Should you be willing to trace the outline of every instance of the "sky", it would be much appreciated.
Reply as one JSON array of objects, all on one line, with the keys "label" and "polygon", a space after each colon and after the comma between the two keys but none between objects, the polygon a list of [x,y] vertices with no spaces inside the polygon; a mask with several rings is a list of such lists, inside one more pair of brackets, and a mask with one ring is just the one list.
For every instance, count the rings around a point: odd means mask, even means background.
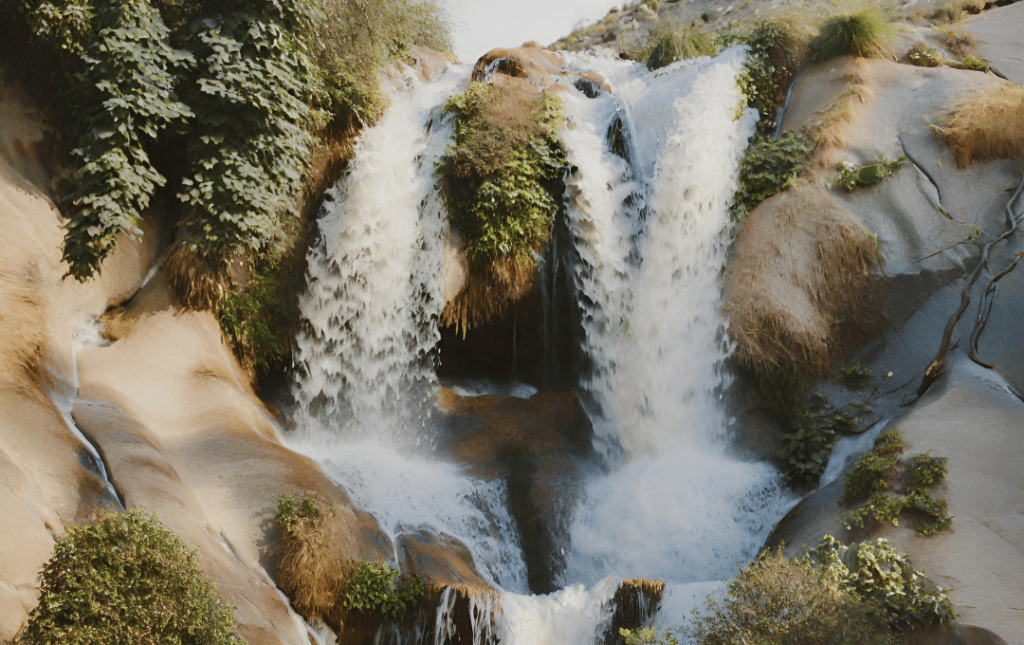
[{"label": "sky", "polygon": [[441,0],[451,19],[455,52],[463,63],[472,63],[483,54],[496,47],[516,47],[529,40],[534,40],[546,46],[571,32],[578,23],[595,21],[603,17],[612,6],[624,4],[624,0]]}]

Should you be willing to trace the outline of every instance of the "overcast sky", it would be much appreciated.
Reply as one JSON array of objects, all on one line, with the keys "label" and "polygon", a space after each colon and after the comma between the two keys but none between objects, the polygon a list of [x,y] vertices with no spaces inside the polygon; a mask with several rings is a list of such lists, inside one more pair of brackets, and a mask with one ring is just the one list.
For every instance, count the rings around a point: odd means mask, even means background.
[{"label": "overcast sky", "polygon": [[624,0],[441,0],[451,19],[455,52],[462,62],[471,64],[480,56],[495,47],[516,47],[529,40],[534,40],[544,45],[548,45],[563,36],[568,35],[580,21],[592,22],[604,16],[612,6],[623,4]]}]

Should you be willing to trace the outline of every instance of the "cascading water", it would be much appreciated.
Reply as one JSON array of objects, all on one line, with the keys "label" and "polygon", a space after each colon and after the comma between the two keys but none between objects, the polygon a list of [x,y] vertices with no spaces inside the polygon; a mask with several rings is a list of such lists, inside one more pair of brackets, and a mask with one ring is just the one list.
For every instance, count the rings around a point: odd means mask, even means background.
[{"label": "cascading water", "polygon": [[[575,64],[597,69],[615,86],[615,94],[591,100],[573,96],[567,101],[570,117],[579,125],[562,136],[570,159],[579,170],[569,183],[569,216],[575,225],[578,255],[577,280],[593,374],[583,384],[597,404],[595,427],[610,445],[623,448],[621,460],[611,455],[612,473],[592,480],[573,523],[571,550],[565,581],[593,582],[607,575],[656,578],[679,583],[713,580],[730,575],[736,561],[751,558],[789,502],[780,492],[771,465],[739,462],[727,456],[724,432],[728,420],[718,398],[726,384],[721,368],[729,350],[723,327],[719,281],[729,241],[729,202],[738,184],[738,163],[755,123],[750,112],[736,118],[741,98],[734,79],[741,70],[743,51],[735,48],[715,58],[678,63],[657,74],[617,61],[582,59]],[[628,136],[632,169],[610,151],[602,133],[616,110]]]},{"label": "cascading water", "polygon": [[[680,588],[731,575],[735,562],[751,558],[787,505],[771,466],[729,458],[724,434],[729,420],[718,399],[727,384],[721,366],[730,349],[722,322],[719,279],[729,240],[728,204],[737,185],[737,165],[755,122],[751,113],[736,114],[741,98],[735,83],[744,51],[732,48],[716,58],[678,63],[655,74],[622,60],[574,57],[568,66],[598,70],[614,87],[613,93],[565,93],[568,126],[561,136],[574,171],[567,179],[567,218],[574,244],[573,263],[590,373],[582,379],[606,472],[591,479],[573,519],[564,590],[542,597],[527,596],[526,573],[503,482],[477,480],[431,455],[430,400],[436,385],[432,362],[443,295],[444,209],[434,187],[433,168],[451,135],[437,116],[439,106],[468,83],[469,68],[454,67],[425,87],[410,77],[381,122],[362,135],[351,171],[330,194],[321,221],[322,240],[309,256],[309,293],[301,304],[308,326],[298,340],[298,358],[306,372],[295,387],[299,430],[291,439],[295,447],[317,458],[360,506],[374,513],[390,535],[425,525],[458,538],[470,548],[479,571],[504,590],[496,631],[503,644],[594,643],[609,618],[615,578],[644,577],[675,583],[672,622],[697,595]],[[629,162],[613,153],[605,135],[618,117],[628,142]]]}]

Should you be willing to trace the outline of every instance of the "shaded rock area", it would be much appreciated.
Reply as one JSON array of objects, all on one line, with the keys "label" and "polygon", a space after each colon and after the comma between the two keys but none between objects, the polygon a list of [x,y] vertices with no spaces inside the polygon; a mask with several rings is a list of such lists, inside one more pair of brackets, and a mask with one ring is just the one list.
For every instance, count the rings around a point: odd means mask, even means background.
[{"label": "shaded rock area", "polygon": [[619,629],[635,629],[642,626],[649,626],[652,620],[659,611],[665,587],[665,582],[640,579],[626,579],[621,582],[612,600],[613,614],[604,636],[604,645],[617,645],[623,642]]},{"label": "shaded rock area", "polygon": [[557,580],[564,569],[570,514],[581,492],[581,476],[594,462],[591,424],[575,393],[538,394],[528,399],[502,398],[491,396],[463,398],[444,388],[440,405],[450,431],[439,448],[467,467],[475,475],[489,479],[502,478],[507,482],[510,499],[510,510],[517,523],[531,590],[535,593],[549,593],[557,588]]}]

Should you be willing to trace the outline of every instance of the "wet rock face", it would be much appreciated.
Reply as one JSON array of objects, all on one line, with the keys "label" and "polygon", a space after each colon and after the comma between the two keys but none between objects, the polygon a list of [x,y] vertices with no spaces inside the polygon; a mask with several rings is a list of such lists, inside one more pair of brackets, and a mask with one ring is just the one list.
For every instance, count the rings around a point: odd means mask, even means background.
[{"label": "wet rock face", "polygon": [[549,593],[557,589],[557,581],[565,566],[570,514],[579,494],[582,476],[595,460],[591,442],[593,427],[574,393],[538,394],[528,399],[489,397],[463,398],[446,389],[442,393],[441,405],[449,430],[441,448],[481,477],[506,479],[509,492],[511,512],[518,525],[531,590],[535,593]]}]

